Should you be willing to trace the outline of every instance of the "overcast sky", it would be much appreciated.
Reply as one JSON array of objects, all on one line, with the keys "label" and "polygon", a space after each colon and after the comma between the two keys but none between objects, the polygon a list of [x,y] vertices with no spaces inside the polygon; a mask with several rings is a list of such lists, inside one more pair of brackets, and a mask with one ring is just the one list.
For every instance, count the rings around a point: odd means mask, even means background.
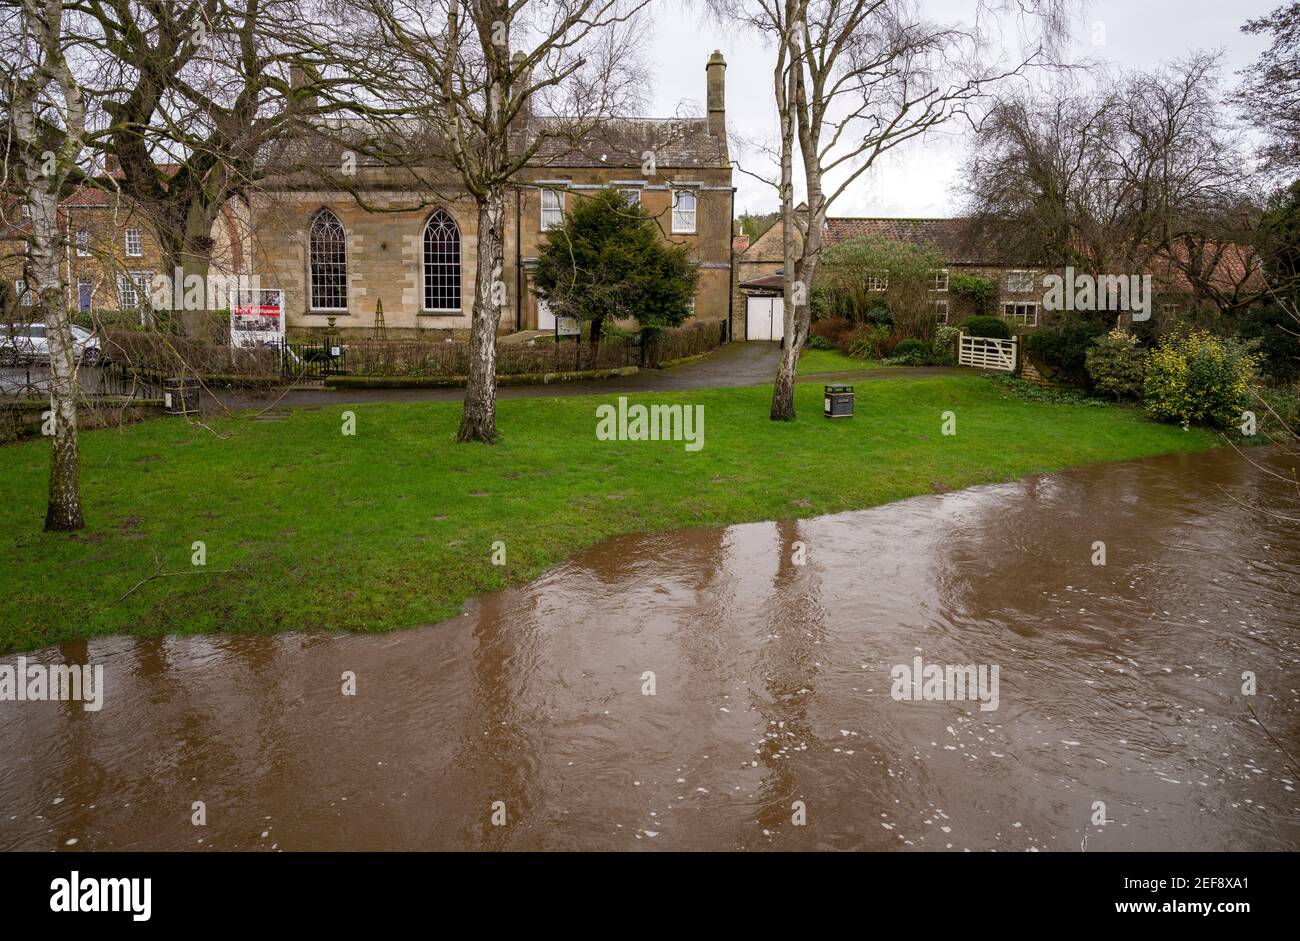
[{"label": "overcast sky", "polygon": [[[1276,9],[1281,0],[1093,0],[1086,15],[1077,20],[1072,54],[1128,68],[1145,67],[1177,59],[1198,48],[1223,51],[1225,84],[1236,84],[1235,71],[1249,65],[1267,45],[1265,38],[1240,33],[1242,23]],[[656,0],[652,61],[656,76],[651,114],[665,116],[676,113],[682,103],[695,114],[703,114],[705,62],[715,48],[721,49],[727,61],[727,115],[730,132],[750,136],[773,136],[776,124],[771,89],[772,51],[737,27],[708,22],[676,0]],[[834,204],[832,216],[951,216],[958,212],[951,190],[966,148],[965,134],[956,131],[926,140],[905,144],[874,167]],[[737,172],[737,212],[776,209],[775,191]],[[974,0],[921,0],[928,18],[949,22],[964,20]],[[1094,44],[1093,37],[1104,33],[1104,44]]]}]

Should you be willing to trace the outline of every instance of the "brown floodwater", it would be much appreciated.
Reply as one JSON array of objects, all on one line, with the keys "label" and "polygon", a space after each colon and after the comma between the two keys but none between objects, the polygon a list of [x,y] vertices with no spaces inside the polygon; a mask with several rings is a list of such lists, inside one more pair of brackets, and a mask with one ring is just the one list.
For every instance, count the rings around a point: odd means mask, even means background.
[{"label": "brown floodwater", "polygon": [[[0,849],[616,849],[1109,850],[1300,849],[1300,797],[1295,770],[1267,733],[1300,756],[1300,527],[1268,513],[1300,517],[1293,498],[1250,462],[1289,467],[1279,454],[1220,451],[1069,471],[815,519],[616,538],[597,545],[529,584],[478,599],[447,623],[381,636],[315,635],[106,638],[32,654],[38,661],[103,664],[104,708],[90,713],[78,703],[0,702]],[[896,701],[890,668],[923,663],[999,667],[997,709],[969,701]],[[356,696],[342,695],[344,671],[356,673]],[[1242,695],[1244,672],[1255,674],[1258,693]],[[193,825],[194,801],[205,803],[206,826]],[[1105,565],[1094,565],[1094,542],[1105,542]]]}]

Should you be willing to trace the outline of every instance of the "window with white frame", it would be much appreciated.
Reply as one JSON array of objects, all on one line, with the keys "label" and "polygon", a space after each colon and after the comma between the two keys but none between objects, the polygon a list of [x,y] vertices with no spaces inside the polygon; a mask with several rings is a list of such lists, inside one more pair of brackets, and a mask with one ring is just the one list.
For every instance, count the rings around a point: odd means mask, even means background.
[{"label": "window with white frame", "polygon": [[697,197],[695,193],[687,190],[674,190],[673,195],[672,222],[672,233],[677,234],[688,234],[696,232],[697,210]]},{"label": "window with white frame", "polygon": [[142,234],[140,228],[128,228],[125,230],[124,241],[125,253],[127,257],[141,257],[143,253],[142,238]]},{"label": "window with white frame", "polygon": [[92,278],[83,276],[78,278],[77,286],[78,306],[79,311],[85,312],[91,310],[93,303],[94,283]]},{"label": "window with white frame", "polygon": [[134,271],[118,275],[118,290],[119,308],[123,310],[141,309],[147,304],[149,292],[153,277],[153,271]]},{"label": "window with white frame", "polygon": [[15,280],[15,291],[20,306],[31,306],[32,302],[32,294],[27,288],[26,280]]},{"label": "window with white frame", "polygon": [[348,291],[346,233],[337,217],[329,209],[323,209],[314,218],[309,234],[309,287],[310,309],[316,311],[346,311],[348,304]]},{"label": "window with white frame", "polygon": [[1006,273],[1006,290],[1010,293],[1025,293],[1033,291],[1035,286],[1035,272],[1030,270],[1013,270]]},{"label": "window with white frame", "polygon": [[454,220],[446,211],[439,209],[433,213],[426,224],[423,237],[424,311],[461,311],[461,250],[459,230]]},{"label": "window with white frame", "polygon": [[639,206],[641,202],[641,191],[638,189],[629,189],[620,190],[625,203],[628,207]]},{"label": "window with white frame", "polygon": [[1179,310],[1178,305],[1173,303],[1166,303],[1161,305],[1161,311],[1164,316],[1169,317],[1177,316]]},{"label": "window with white frame", "polygon": [[949,289],[949,273],[948,269],[933,269],[930,274],[929,290],[939,292],[947,292]]},{"label": "window with white frame", "polygon": [[888,289],[889,280],[888,271],[872,271],[867,273],[866,278],[866,287],[868,291],[877,292],[882,292]]},{"label": "window with white frame", "polygon": [[75,240],[76,254],[80,257],[88,257],[91,253],[91,234],[89,230],[85,228],[80,228],[76,231]]},{"label": "window with white frame", "polygon": [[1007,319],[1029,326],[1036,326],[1038,322],[1038,303],[1004,303],[1003,308],[1003,316]]},{"label": "window with white frame", "polygon": [[949,323],[949,301],[945,299],[943,300],[936,300],[932,302],[932,306],[937,322],[944,324]]},{"label": "window with white frame", "polygon": [[564,216],[564,193],[558,190],[544,189],[541,192],[541,230],[547,230],[562,224]]}]

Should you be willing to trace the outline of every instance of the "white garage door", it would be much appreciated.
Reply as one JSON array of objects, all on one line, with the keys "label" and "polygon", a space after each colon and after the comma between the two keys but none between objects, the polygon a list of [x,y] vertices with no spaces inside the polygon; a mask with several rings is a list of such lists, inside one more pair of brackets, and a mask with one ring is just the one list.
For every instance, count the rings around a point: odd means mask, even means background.
[{"label": "white garage door", "polygon": [[747,332],[746,336],[748,340],[781,340],[783,336],[784,316],[782,297],[756,297],[752,296],[747,298]]}]

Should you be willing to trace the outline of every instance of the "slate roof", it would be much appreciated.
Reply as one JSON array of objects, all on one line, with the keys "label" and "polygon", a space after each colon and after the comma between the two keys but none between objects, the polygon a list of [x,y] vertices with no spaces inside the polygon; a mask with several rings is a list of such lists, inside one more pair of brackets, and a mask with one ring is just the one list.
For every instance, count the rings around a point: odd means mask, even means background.
[{"label": "slate roof", "polygon": [[653,153],[656,166],[679,168],[727,168],[729,164],[724,139],[710,133],[707,120],[702,118],[605,118],[596,123],[574,144],[563,137],[565,127],[563,119],[533,119],[525,126],[517,146],[522,146],[548,131],[557,135],[545,140],[533,162],[542,166],[579,168],[611,166],[639,170],[647,153]]},{"label": "slate roof", "polygon": [[[647,152],[653,153],[656,166],[678,169],[730,167],[724,139],[711,135],[705,118],[608,118],[578,127],[571,118],[532,118],[512,134],[512,147],[516,152],[543,138],[529,166],[560,168],[618,167],[636,171],[638,177]],[[431,131],[414,121],[395,122],[386,134],[379,134],[371,123],[358,119],[336,119],[268,149],[259,159],[263,165],[303,163],[336,164],[344,149],[352,149],[358,166],[377,166],[383,163],[374,155],[383,150],[395,154],[405,153],[410,162],[431,168],[448,168]],[[578,140],[574,142],[566,132],[572,127]]]}]

